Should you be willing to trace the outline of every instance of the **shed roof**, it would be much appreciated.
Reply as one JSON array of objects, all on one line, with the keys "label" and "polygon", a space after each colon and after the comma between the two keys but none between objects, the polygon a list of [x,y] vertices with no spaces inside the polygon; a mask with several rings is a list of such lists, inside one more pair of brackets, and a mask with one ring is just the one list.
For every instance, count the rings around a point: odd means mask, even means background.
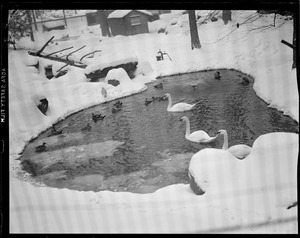
[{"label": "shed roof", "polygon": [[[108,18],[122,18],[124,17],[132,11],[134,10],[132,10],[116,10],[114,11],[108,15]],[[152,13],[148,11],[144,10],[135,10],[136,11],[143,13],[147,15],[152,16]]]}]

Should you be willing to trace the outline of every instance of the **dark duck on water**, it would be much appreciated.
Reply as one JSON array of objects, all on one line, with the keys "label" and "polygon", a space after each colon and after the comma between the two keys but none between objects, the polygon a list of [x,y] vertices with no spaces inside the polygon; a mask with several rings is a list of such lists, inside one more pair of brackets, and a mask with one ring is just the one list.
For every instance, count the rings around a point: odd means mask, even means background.
[{"label": "dark duck on water", "polygon": [[160,84],[154,85],[154,88],[158,88],[157,89],[161,88],[162,89],[163,88],[163,84],[162,83],[158,83]]},{"label": "dark duck on water", "polygon": [[47,149],[46,144],[46,142],[43,142],[43,144],[38,146],[35,148],[35,152],[39,153],[45,151]]},{"label": "dark duck on water", "polygon": [[103,120],[106,116],[104,115],[103,117],[100,112],[100,114],[96,114],[92,113],[92,119],[95,123],[96,122],[99,120]]},{"label": "dark duck on water", "polygon": [[81,129],[83,131],[90,131],[91,129],[90,123],[88,123],[87,126]]},{"label": "dark duck on water", "polygon": [[57,130],[54,126],[52,126],[51,131],[48,136],[48,137],[60,134],[62,133],[62,128],[61,130]]},{"label": "dark duck on water", "polygon": [[221,78],[220,72],[218,71],[214,73],[214,79],[220,80]]}]

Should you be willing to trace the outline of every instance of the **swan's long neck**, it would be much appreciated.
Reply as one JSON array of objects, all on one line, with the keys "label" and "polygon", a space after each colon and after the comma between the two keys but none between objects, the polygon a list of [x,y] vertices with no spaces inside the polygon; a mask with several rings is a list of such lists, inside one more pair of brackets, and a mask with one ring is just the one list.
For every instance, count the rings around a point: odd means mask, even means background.
[{"label": "swan's long neck", "polygon": [[186,134],[185,135],[186,137],[190,135],[190,124],[189,120],[185,120],[186,122]]},{"label": "swan's long neck", "polygon": [[228,148],[228,135],[226,131],[225,131],[223,135],[224,136],[224,140],[222,149],[225,150],[229,149]]},{"label": "swan's long neck", "polygon": [[166,109],[170,109],[172,106],[172,100],[170,95],[168,95],[168,108]]}]

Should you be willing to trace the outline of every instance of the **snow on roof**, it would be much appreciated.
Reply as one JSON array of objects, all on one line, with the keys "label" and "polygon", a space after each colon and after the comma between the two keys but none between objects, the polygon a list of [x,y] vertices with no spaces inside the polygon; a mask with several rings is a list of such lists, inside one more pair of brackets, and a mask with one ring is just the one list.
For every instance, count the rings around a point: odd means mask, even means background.
[{"label": "snow on roof", "polygon": [[[108,15],[108,18],[122,18],[124,17],[132,11],[134,10],[116,10],[114,11]],[[152,13],[148,11],[144,10],[136,10],[134,11],[138,11],[147,15],[152,16]]]}]

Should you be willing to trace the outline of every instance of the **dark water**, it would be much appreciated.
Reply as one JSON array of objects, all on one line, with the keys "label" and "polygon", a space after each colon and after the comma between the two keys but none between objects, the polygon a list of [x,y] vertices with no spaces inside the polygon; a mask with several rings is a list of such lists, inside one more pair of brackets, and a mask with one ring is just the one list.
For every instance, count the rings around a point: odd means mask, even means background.
[{"label": "dark water", "polygon": [[[116,100],[111,102],[99,105],[74,114],[54,126],[58,129],[63,129],[63,136],[74,133],[82,133],[81,139],[70,140],[66,143],[58,143],[48,150],[58,150],[72,146],[80,146],[98,142],[113,141],[123,142],[114,152],[112,156],[107,156],[89,159],[89,163],[85,167],[63,168],[63,173],[62,179],[58,180],[52,178],[38,177],[50,186],[71,188],[71,189],[100,191],[104,189],[118,191],[150,192],[167,185],[177,183],[187,183],[187,172],[188,164],[192,154],[205,147],[221,148],[223,141],[222,136],[215,142],[207,145],[203,145],[190,142],[184,138],[185,130],[185,123],[178,120],[183,116],[187,116],[190,120],[191,126],[191,132],[202,129],[212,136],[220,129],[226,129],[229,137],[229,146],[242,143],[251,146],[256,138],[263,134],[274,132],[298,132],[298,123],[275,109],[268,108],[266,103],[257,97],[253,89],[253,79],[239,72],[231,70],[219,70],[222,76],[221,80],[214,80],[213,75],[214,71],[208,71],[161,78],[156,82],[148,85],[148,90],[139,94],[120,99],[123,104],[122,111],[112,115],[111,109]],[[195,110],[186,112],[172,113],[167,111],[167,101],[159,101],[153,102],[147,106],[144,103],[146,98],[161,96],[170,92],[174,103],[181,101],[192,103],[198,102]],[[107,116],[103,121],[93,122],[91,113],[100,113]],[[43,138],[47,137],[49,131],[45,131],[35,140],[41,143]],[[91,132],[82,132],[81,130],[89,122],[92,127]],[[247,77],[250,81],[249,85],[244,87],[241,83],[242,77]],[[152,86],[163,82],[163,89],[157,89]],[[54,170],[61,171],[62,168],[53,166]],[[195,90],[191,85],[196,85]]]}]

